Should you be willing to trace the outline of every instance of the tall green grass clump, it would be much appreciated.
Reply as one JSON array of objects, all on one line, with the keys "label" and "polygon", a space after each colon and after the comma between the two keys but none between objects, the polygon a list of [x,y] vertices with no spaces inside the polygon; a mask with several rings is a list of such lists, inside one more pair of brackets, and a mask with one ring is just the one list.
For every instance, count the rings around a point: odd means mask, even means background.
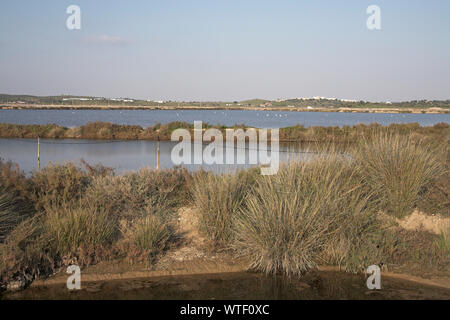
[{"label": "tall green grass clump", "polygon": [[43,225],[38,217],[32,217],[23,221],[14,228],[7,236],[4,243],[0,243],[0,282],[6,282],[15,276],[20,275],[25,277],[29,280],[40,275],[48,275],[54,270],[55,262],[52,254],[48,248],[48,240],[44,235]]},{"label": "tall green grass clump", "polygon": [[53,252],[60,257],[74,253],[80,248],[97,247],[111,244],[117,231],[117,224],[115,219],[110,217],[106,211],[88,206],[53,206],[47,208],[43,220],[44,231],[50,240]]},{"label": "tall green grass clump", "polygon": [[7,235],[20,223],[32,215],[32,208],[25,203],[19,198],[10,193],[0,193],[0,243],[4,241]]},{"label": "tall green grass clump", "polygon": [[247,198],[237,217],[235,226],[237,238],[235,244],[237,251],[250,257],[251,263],[250,268],[267,273],[281,273],[289,276],[302,274],[308,270],[317,267],[319,256],[324,246],[340,228],[349,215],[364,215],[368,209],[367,197],[360,191],[361,186],[354,174],[349,160],[332,153],[322,154],[307,162],[292,163],[281,167],[276,175],[258,178],[254,188]]},{"label": "tall green grass clump", "polygon": [[255,179],[255,172],[250,171],[231,174],[215,174],[204,172],[199,172],[194,176],[192,188],[193,201],[199,212],[199,230],[218,246],[230,244],[233,238],[233,226],[235,217],[238,213],[245,197]]},{"label": "tall green grass clump", "polygon": [[368,188],[373,191],[381,209],[385,210],[389,213],[397,217],[402,217],[410,213],[420,199],[420,195],[424,192],[431,182],[440,176],[444,173],[444,167],[439,161],[435,150],[431,150],[423,141],[415,141],[409,136],[384,133],[378,135],[372,139],[363,141],[355,153],[355,157],[360,174],[364,177]]},{"label": "tall green grass clump", "polygon": [[30,202],[30,184],[24,173],[20,171],[18,165],[11,162],[3,162],[0,157],[0,193],[9,193],[16,197],[25,202]]},{"label": "tall green grass clump", "polygon": [[31,201],[30,184],[23,172],[19,170],[18,166],[10,162],[3,162],[0,158],[0,242],[4,241],[8,233],[10,232],[21,222],[34,214],[33,206],[33,202]]},{"label": "tall green grass clump", "polygon": [[151,255],[161,252],[166,248],[172,235],[172,232],[168,226],[167,222],[162,219],[162,218],[155,215],[148,215],[136,220],[132,225],[128,233],[133,245],[140,249],[141,251]]}]

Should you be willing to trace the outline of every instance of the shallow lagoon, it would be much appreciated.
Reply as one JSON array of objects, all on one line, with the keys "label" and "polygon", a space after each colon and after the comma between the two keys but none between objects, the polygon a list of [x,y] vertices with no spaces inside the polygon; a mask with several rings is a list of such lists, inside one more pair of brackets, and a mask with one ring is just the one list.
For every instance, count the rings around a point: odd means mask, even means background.
[{"label": "shallow lagoon", "polygon": [[170,276],[138,279],[103,281],[83,283],[80,291],[69,291],[64,284],[39,287],[31,287],[20,292],[4,294],[3,299],[127,299],[152,300],[180,299],[187,300],[229,299],[248,300],[273,300],[346,299],[450,299],[450,290],[383,276],[381,290],[367,290],[365,275],[357,275],[340,272],[324,271],[316,271],[307,274],[302,278],[294,278],[288,279],[281,276],[267,276],[262,274],[241,272],[235,273],[209,274],[182,276]]},{"label": "shallow lagoon", "polygon": [[383,125],[388,125],[392,123],[409,123],[416,122],[423,126],[430,126],[442,122],[450,123],[450,114],[411,114],[407,113],[397,114],[330,112],[304,112],[237,110],[4,110],[0,109],[0,123],[33,124],[56,124],[67,127],[81,126],[89,122],[99,121],[120,124],[147,126],[152,126],[159,122],[163,124],[176,121],[181,121],[191,123],[198,121],[215,125],[220,124],[228,126],[239,124],[259,128],[281,128],[300,124],[306,127],[313,126],[336,126],[353,125],[361,123],[368,124],[376,122]]}]

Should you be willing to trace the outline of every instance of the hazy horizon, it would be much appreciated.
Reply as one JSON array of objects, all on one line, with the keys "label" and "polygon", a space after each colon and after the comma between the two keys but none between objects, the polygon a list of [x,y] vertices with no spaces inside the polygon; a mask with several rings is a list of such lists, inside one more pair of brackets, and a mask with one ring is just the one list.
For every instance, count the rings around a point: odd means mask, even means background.
[{"label": "hazy horizon", "polygon": [[25,93],[6,93],[0,92],[0,95],[21,96],[28,96],[41,98],[52,97],[62,97],[85,98],[101,98],[106,100],[123,99],[131,99],[135,101],[147,101],[156,102],[160,101],[169,102],[177,102],[196,103],[194,102],[206,103],[210,102],[223,103],[242,102],[255,100],[274,101],[280,101],[301,99],[308,100],[308,99],[313,100],[316,98],[320,98],[326,100],[330,100],[330,101],[334,99],[339,100],[346,102],[356,102],[356,103],[361,101],[369,103],[404,103],[416,101],[449,101],[449,98],[445,99],[435,99],[431,100],[425,99],[405,100],[399,101],[384,101],[362,100],[349,99],[332,97],[324,97],[320,96],[314,97],[286,97],[274,99],[265,99],[257,97],[250,98],[239,100],[234,99],[224,100],[179,100],[167,99],[169,100],[147,99],[137,98],[129,96],[96,96],[67,94],[51,95],[32,95]]},{"label": "hazy horizon", "polygon": [[[423,100],[448,100],[450,84],[450,2],[445,0],[427,1],[350,0],[343,3],[332,1],[207,1],[202,0],[165,2],[136,0],[130,2],[97,0],[46,1],[36,2],[18,0],[0,3],[0,92],[7,94],[23,94],[43,96],[71,95],[181,101],[239,101],[257,98],[270,100],[316,96],[377,102]],[[81,9],[81,30],[67,30],[66,25],[67,15],[66,10],[69,5],[78,5]],[[374,4],[381,8],[381,30],[370,30],[366,27],[367,7]]]}]

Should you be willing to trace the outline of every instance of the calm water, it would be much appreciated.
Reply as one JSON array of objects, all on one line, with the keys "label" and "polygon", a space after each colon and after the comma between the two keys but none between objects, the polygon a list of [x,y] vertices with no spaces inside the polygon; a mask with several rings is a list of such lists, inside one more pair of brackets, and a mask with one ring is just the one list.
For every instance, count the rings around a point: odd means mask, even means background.
[{"label": "calm water", "polygon": [[439,299],[448,300],[450,296],[450,290],[438,288],[386,277],[382,281],[382,290],[367,290],[365,276],[333,272],[315,272],[307,275],[300,279],[266,276],[261,274],[243,273],[213,274],[186,276],[176,276],[101,282],[83,283],[80,291],[68,291],[65,284],[45,287],[29,288],[21,292],[5,294],[1,299],[129,299],[153,300],[178,299],[243,299],[259,300],[274,299],[305,300],[312,299]]},{"label": "calm water", "polygon": [[[156,158],[157,142],[151,141],[116,141],[92,140],[53,140],[41,139],[41,168],[50,162],[62,164],[69,161],[78,162],[83,159],[90,164],[100,163],[105,166],[115,168],[117,173],[138,169],[149,166],[155,168],[157,162]],[[37,141],[33,139],[0,139],[0,158],[13,161],[19,165],[20,169],[28,173],[33,170],[37,170]],[[312,155],[300,145],[293,144],[289,146],[281,146],[279,155],[281,163],[290,159],[303,159]],[[172,149],[178,142],[162,141],[160,145],[160,168],[170,168],[175,165],[171,159]],[[248,150],[246,150],[246,165],[193,165],[183,165],[189,170],[193,171],[201,168],[218,172],[225,172],[248,167]],[[225,147],[223,155],[227,153]],[[235,158],[237,152],[235,148]]]},{"label": "calm water", "polygon": [[[197,119],[212,124],[221,124],[229,126],[239,124],[262,128],[270,128],[283,127],[301,124],[308,126],[338,126],[377,122],[383,124],[416,122],[424,126],[433,125],[440,122],[450,122],[450,114],[388,114],[354,113],[297,112],[229,110],[74,110],[0,110],[0,123],[37,124],[43,124],[54,123],[68,127],[79,126],[94,121],[103,121],[121,124],[129,124],[145,126],[176,121],[183,121],[191,123]],[[83,140],[42,140],[41,149],[41,167],[51,162],[61,163],[83,159],[91,164],[101,163],[106,166],[115,168],[117,172],[121,172],[138,169],[147,166],[156,167],[156,143],[151,141],[128,141],[118,142]],[[21,169],[27,172],[37,169],[37,146],[35,140],[19,139],[0,139],[0,158],[18,163]],[[171,160],[171,152],[176,143],[168,142],[161,142],[160,168],[169,168],[174,166]],[[280,162],[295,158],[301,158],[306,156],[302,148],[296,147],[294,152],[280,152]],[[210,166],[202,165],[203,168],[221,172],[247,167],[249,165],[216,165]],[[201,165],[184,165],[189,170],[198,170]]]},{"label": "calm water", "polygon": [[121,124],[139,125],[144,127],[153,125],[159,122],[163,124],[175,121],[182,121],[190,123],[197,120],[214,124],[220,124],[228,126],[239,124],[260,128],[279,128],[301,124],[305,126],[337,126],[352,125],[362,123],[369,124],[375,122],[385,125],[393,123],[405,123],[416,122],[424,126],[429,126],[441,122],[450,122],[450,114],[391,114],[357,113],[317,112],[292,112],[237,110],[0,110],[0,123],[35,124],[49,124],[53,123],[67,127],[81,126],[89,122],[100,121]]}]

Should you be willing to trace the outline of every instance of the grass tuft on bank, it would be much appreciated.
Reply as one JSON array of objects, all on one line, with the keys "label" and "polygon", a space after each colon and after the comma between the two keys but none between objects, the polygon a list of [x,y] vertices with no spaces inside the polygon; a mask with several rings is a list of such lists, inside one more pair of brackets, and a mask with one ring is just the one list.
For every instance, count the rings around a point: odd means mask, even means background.
[{"label": "grass tuft on bank", "polygon": [[379,202],[380,208],[398,217],[402,217],[410,213],[417,203],[421,195],[425,193],[426,189],[430,187],[431,183],[440,177],[445,174],[445,168],[439,160],[436,154],[436,150],[433,150],[422,141],[415,141],[409,136],[404,136],[389,134],[380,134],[375,139],[362,141],[354,155],[356,162],[356,166],[368,187],[375,195],[376,200]]}]

